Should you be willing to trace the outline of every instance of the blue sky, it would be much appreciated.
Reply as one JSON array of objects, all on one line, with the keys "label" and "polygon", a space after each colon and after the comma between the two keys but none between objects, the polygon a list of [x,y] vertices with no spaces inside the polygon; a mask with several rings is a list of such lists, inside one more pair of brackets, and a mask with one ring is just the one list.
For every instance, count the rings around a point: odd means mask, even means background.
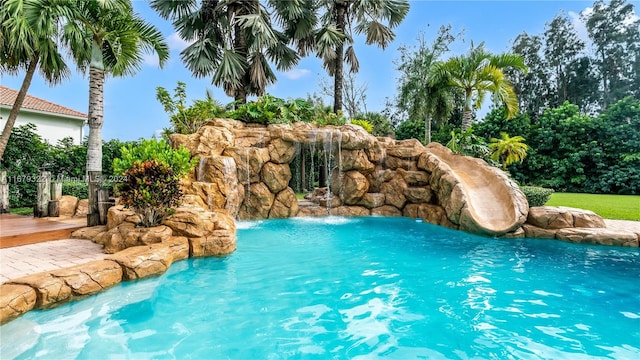
[{"label": "blue sky", "polygon": [[[455,31],[464,30],[464,44],[460,40],[452,49],[452,55],[464,53],[472,40],[476,44],[484,41],[488,50],[495,53],[508,51],[514,38],[523,31],[533,35],[543,33],[545,24],[551,21],[558,12],[563,11],[573,19],[583,10],[592,6],[593,1],[540,1],[494,1],[423,0],[410,2],[411,8],[404,22],[395,31],[397,39],[384,50],[364,44],[364,39],[357,37],[356,52],[360,61],[360,71],[357,76],[358,82],[367,84],[367,110],[380,112],[385,106],[385,99],[393,97],[396,90],[397,74],[393,61],[399,57],[398,47],[415,44],[420,31],[425,31],[427,41],[433,40],[440,25],[451,24]],[[191,100],[204,97],[207,88],[214,90],[215,98],[225,103],[232,101],[221,89],[214,88],[210,78],[195,79],[180,61],[179,52],[185,45],[176,35],[170,23],[158,17],[145,1],[134,1],[134,8],[142,16],[156,25],[166,37],[171,49],[170,60],[159,70],[154,57],[147,57],[147,62],[136,76],[125,78],[107,78],[105,86],[103,139],[133,140],[152,137],[158,130],[169,126],[168,116],[155,98],[155,87],[160,86],[165,87],[172,93],[177,81],[187,82],[187,94]],[[295,69],[285,73],[277,73],[279,81],[266,90],[273,95],[284,98],[306,97],[308,93],[319,92],[318,81],[327,76],[318,59],[309,57],[302,60]],[[49,87],[38,75],[34,76],[29,94],[87,113],[88,95],[88,76],[74,72],[73,77],[54,87]],[[0,84],[18,90],[24,75],[1,77]],[[579,33],[585,34],[584,28],[576,21]]]}]

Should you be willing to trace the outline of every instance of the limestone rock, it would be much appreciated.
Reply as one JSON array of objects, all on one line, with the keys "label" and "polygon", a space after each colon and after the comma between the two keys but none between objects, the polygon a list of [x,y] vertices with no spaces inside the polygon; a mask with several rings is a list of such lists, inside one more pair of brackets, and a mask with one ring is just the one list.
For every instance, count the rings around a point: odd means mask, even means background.
[{"label": "limestone rock", "polygon": [[125,222],[112,229],[98,235],[94,241],[105,246],[104,253],[112,254],[131,247],[147,244],[159,243],[171,236],[174,232],[170,227],[162,225],[148,228],[140,227],[136,227],[131,223]]},{"label": "limestone rock", "polygon": [[261,179],[269,189],[272,193],[277,194],[283,190],[287,187],[291,178],[291,172],[288,164],[276,164],[272,162],[266,162],[262,168],[261,173]]},{"label": "limestone rock", "polygon": [[327,216],[328,212],[326,207],[318,206],[315,206],[311,207],[300,207],[297,216],[302,217],[316,217]]},{"label": "limestone rock", "polygon": [[36,292],[32,287],[26,285],[8,284],[0,284],[0,325],[4,324],[31,310],[35,307],[37,297]]},{"label": "limestone rock", "polygon": [[392,140],[388,138],[378,138],[371,147],[365,148],[365,152],[369,160],[374,163],[379,163],[383,161],[386,156],[386,149],[384,139]]},{"label": "limestone rock", "polygon": [[200,128],[197,133],[199,134],[199,142],[195,152],[191,152],[192,155],[197,155],[201,157],[221,155],[224,151],[227,148],[235,145],[234,136],[232,132],[228,129],[223,127],[218,127],[205,125]]},{"label": "limestone rock", "polygon": [[208,210],[223,210],[230,214],[236,214],[241,203],[244,192],[244,188],[238,184],[238,172],[235,160],[231,157],[221,156],[214,156],[200,159],[200,164],[198,170],[198,182],[193,182],[187,192],[198,195]]},{"label": "limestone rock", "polygon": [[445,211],[441,206],[428,204],[407,204],[403,211],[403,215],[407,217],[414,218],[420,218],[426,222],[433,224],[455,229],[459,228],[451,222],[450,222]]},{"label": "limestone rock", "polygon": [[173,261],[172,251],[168,245],[160,243],[155,244],[131,247],[117,253],[108,257],[107,260],[111,260],[116,262],[122,267],[124,280],[133,280],[162,274],[169,268]]},{"label": "limestone rock", "polygon": [[396,171],[388,169],[384,170],[378,169],[372,173],[367,175],[367,179],[370,185],[369,192],[374,192],[372,193],[380,192],[380,187],[384,182],[388,182],[396,176]]},{"label": "limestone rock", "polygon": [[638,238],[635,233],[628,231],[617,231],[604,228],[565,228],[557,231],[556,238],[560,240],[578,243],[610,245],[630,247],[639,247],[639,242]]},{"label": "limestone rock", "polygon": [[369,209],[377,208],[383,206],[385,202],[385,195],[381,193],[366,193],[362,198],[357,204],[358,205],[363,206]]},{"label": "limestone rock", "polygon": [[360,149],[358,150],[342,150],[341,155],[341,159],[340,163],[341,169],[344,172],[352,170],[356,170],[366,175],[371,172],[375,169],[375,165],[369,161],[368,157],[365,151]]},{"label": "limestone rock", "polygon": [[238,214],[238,218],[243,219],[266,219],[268,215],[275,198],[275,196],[264,183],[257,183],[251,184]]},{"label": "limestone rock", "polygon": [[371,215],[378,216],[392,216],[397,217],[402,216],[402,212],[397,208],[395,206],[389,205],[385,205],[371,209]]},{"label": "limestone rock", "polygon": [[424,146],[416,139],[409,139],[405,140],[398,140],[392,145],[387,147],[387,155],[399,158],[406,159],[413,159],[418,157],[424,150]]},{"label": "limestone rock", "polygon": [[554,239],[556,235],[557,229],[546,229],[538,227],[534,225],[524,223],[522,227],[525,233],[525,237],[530,238],[541,238]]},{"label": "limestone rock", "polygon": [[344,173],[341,177],[335,171],[332,175],[331,186],[333,192],[339,194],[342,201],[348,205],[353,205],[358,203],[367,192],[369,188],[369,184],[365,176],[361,173],[355,170],[351,170]]},{"label": "limestone rock", "polygon": [[235,234],[231,234],[230,232],[222,230],[215,230],[210,236],[197,238],[189,238],[190,246],[190,256],[193,257],[220,256],[227,255],[236,250],[236,241]]},{"label": "limestone rock", "polygon": [[273,205],[269,213],[269,218],[286,218],[293,217],[297,215],[299,209],[298,202],[295,192],[290,188],[288,187],[276,195]]},{"label": "limestone rock", "polygon": [[115,262],[107,260],[98,260],[83,264],[50,272],[51,275],[62,280],[71,289],[73,297],[79,297],[91,295],[102,291],[121,282],[123,277],[123,272],[121,267]]},{"label": "limestone rock", "polygon": [[76,209],[78,202],[78,198],[74,196],[67,195],[63,195],[59,202],[59,216],[67,216],[72,217],[75,215]]},{"label": "limestone rock", "polygon": [[370,214],[370,210],[364,207],[358,206],[341,206],[331,209],[331,215],[342,216],[354,217],[369,216]]},{"label": "limestone rock", "polygon": [[524,238],[525,236],[525,232],[523,228],[519,228],[514,231],[507,233],[502,236],[504,238]]},{"label": "limestone rock", "polygon": [[410,186],[428,186],[430,182],[430,178],[428,173],[424,171],[407,171],[403,169],[398,169],[398,173],[402,175],[405,182]]},{"label": "limestone rock", "polygon": [[68,301],[72,295],[72,290],[62,279],[55,277],[48,273],[37,273],[9,281],[11,284],[26,285],[34,289],[36,293],[36,304],[34,308],[39,309],[49,308],[57,303]]},{"label": "limestone rock", "polygon": [[171,145],[174,149],[178,149],[182,147],[186,148],[191,154],[193,156],[198,155],[198,148],[200,140],[200,135],[197,133],[187,135],[181,134],[170,134],[169,137]]},{"label": "limestone rock", "polygon": [[567,207],[557,207],[560,209],[565,210],[571,214],[573,218],[573,227],[580,228],[580,227],[589,228],[605,228],[606,226],[605,222],[602,217],[589,210],[580,209]]},{"label": "limestone rock", "polygon": [[573,227],[573,217],[571,213],[565,209],[562,209],[557,207],[545,206],[539,207],[531,207],[528,214],[527,223],[544,229],[560,229]]},{"label": "limestone rock", "polygon": [[243,148],[253,147],[257,147],[262,148],[269,142],[271,138],[270,134],[265,125],[252,123],[248,123],[242,128],[232,130],[235,138],[235,146]]},{"label": "limestone rock", "polygon": [[124,208],[121,204],[116,206],[110,207],[107,213],[107,230],[113,229],[118,226],[124,222],[128,219],[131,220],[128,222],[136,223],[140,221],[133,222],[139,219],[134,211],[128,208]]},{"label": "limestone rock", "polygon": [[71,233],[71,238],[78,239],[94,240],[98,234],[102,233],[107,231],[107,226],[103,225],[91,227],[86,227],[76,230]]},{"label": "limestone rock", "polygon": [[88,212],[88,199],[81,199],[83,200],[79,200],[76,209],[74,216],[75,217],[86,217],[86,216]]},{"label": "limestone rock", "polygon": [[276,138],[271,141],[268,147],[270,158],[273,163],[279,164],[283,164],[290,163],[294,158],[296,154],[296,147],[293,143],[285,141],[279,138]]},{"label": "limestone rock", "polygon": [[361,127],[347,124],[340,127],[337,132],[333,133],[339,135],[339,140],[340,140],[342,149],[350,150],[371,148],[376,141],[375,137],[368,133]]},{"label": "limestone rock", "polygon": [[387,155],[384,161],[385,166],[391,169],[403,169],[409,171],[414,171],[418,170],[417,166],[415,161],[411,159],[405,159],[393,156]]},{"label": "limestone rock", "polygon": [[255,183],[260,181],[260,172],[264,164],[270,160],[269,151],[267,148],[258,148],[228,147],[223,153],[224,156],[228,156],[233,158],[236,165],[238,181],[242,184],[251,183]]},{"label": "limestone rock", "polygon": [[428,188],[406,188],[403,193],[408,201],[412,203],[431,203],[432,199],[433,199],[434,195],[432,190]]},{"label": "limestone rock", "polygon": [[172,254],[173,262],[174,262],[188,258],[190,253],[190,246],[188,238],[183,236],[172,236],[162,242],[169,247]]},{"label": "limestone rock", "polygon": [[392,205],[399,209],[403,208],[406,202],[406,197],[404,194],[405,189],[407,188],[407,184],[404,182],[403,178],[399,173],[395,177],[388,182],[383,183],[380,190],[385,196],[385,204]]}]

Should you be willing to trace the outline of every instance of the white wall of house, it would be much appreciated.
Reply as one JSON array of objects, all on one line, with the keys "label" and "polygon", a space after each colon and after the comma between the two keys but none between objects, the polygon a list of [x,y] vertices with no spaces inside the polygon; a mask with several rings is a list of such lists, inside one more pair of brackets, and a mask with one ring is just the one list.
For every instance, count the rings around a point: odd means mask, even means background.
[{"label": "white wall of house", "polygon": [[[84,136],[84,127],[85,119],[77,118],[73,118],[63,115],[59,115],[26,109],[22,109],[19,113],[14,126],[15,127],[29,123],[36,125],[36,133],[38,134],[51,145],[55,145],[60,140],[66,137],[72,137],[75,145],[80,144]],[[10,109],[2,107],[0,110],[0,131],[3,129],[9,116]]]}]

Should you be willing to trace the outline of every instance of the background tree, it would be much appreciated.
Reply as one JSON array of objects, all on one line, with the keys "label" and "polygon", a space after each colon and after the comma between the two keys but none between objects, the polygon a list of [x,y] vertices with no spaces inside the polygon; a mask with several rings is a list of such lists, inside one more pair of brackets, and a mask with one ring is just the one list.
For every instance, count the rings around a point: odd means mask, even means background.
[{"label": "background tree", "polygon": [[638,90],[631,88],[632,84],[638,84],[638,45],[640,20],[633,18],[634,8],[633,3],[628,3],[624,0],[612,0],[608,2],[601,0],[596,0],[591,11],[580,14],[586,25],[596,56],[594,63],[598,66],[602,92],[601,108],[605,109],[611,104]]},{"label": "background tree", "polygon": [[[170,0],[153,0],[151,5],[161,17],[171,20],[180,37],[191,44],[181,52],[181,58],[189,70],[197,77],[211,76],[213,85],[223,88],[226,93],[240,103],[246,103],[247,95],[263,95],[266,87],[276,81],[276,76],[269,63],[275,63],[277,69],[281,71],[289,70],[297,64],[300,58],[299,54],[287,45],[290,40],[294,41],[303,56],[313,47],[313,30],[317,21],[312,0],[290,1],[268,1],[264,3],[258,0],[203,1],[195,0],[176,1]],[[281,25],[282,31],[276,30],[271,20],[271,16]],[[265,5],[271,5],[274,11],[270,11]]]},{"label": "background tree", "polygon": [[569,68],[585,48],[585,44],[577,36],[575,29],[570,21],[564,13],[559,13],[551,22],[546,24],[544,35],[545,44],[544,53],[548,66],[552,69],[553,79],[555,83],[553,100],[550,105],[555,107],[561,104],[569,98],[568,86],[569,80]]},{"label": "background tree", "polygon": [[40,68],[40,73],[47,82],[54,85],[68,77],[70,73],[66,64],[60,53],[57,41],[58,35],[58,29],[55,22],[45,18],[45,22],[36,28],[27,22],[24,11],[25,0],[4,0],[0,8],[0,71],[15,75],[25,70],[25,76],[0,137],[0,158],[2,158],[15,122],[36,70]]},{"label": "background tree", "polygon": [[[395,37],[392,29],[398,26],[405,17],[409,10],[409,4],[407,0],[386,0],[370,1],[348,0],[318,0],[319,10],[324,12],[320,19],[321,26],[315,33],[315,43],[318,56],[322,59],[324,67],[330,76],[334,78],[334,104],[333,109],[336,114],[343,109],[344,62],[350,65],[350,72],[355,73],[359,72],[359,63],[354,48],[354,33],[365,35],[367,45],[375,44],[384,49]],[[386,20],[387,24],[381,22]]]},{"label": "background tree", "polygon": [[[343,99],[345,111],[347,116],[352,119],[359,118],[356,114],[367,112],[366,107],[366,94],[368,87],[366,83],[359,83],[356,74],[351,72],[346,75],[343,85]],[[335,98],[334,93],[334,84],[332,84],[324,77],[320,79],[318,84],[319,88],[319,92],[323,95],[331,98]]]},{"label": "background tree", "polygon": [[450,33],[452,26],[442,26],[439,30],[438,35],[431,45],[427,44],[423,33],[418,38],[418,44],[415,48],[403,47],[399,49],[401,53],[397,69],[401,72],[398,88],[397,107],[402,111],[406,111],[410,119],[419,120],[424,120],[425,127],[424,132],[424,144],[431,143],[432,118],[440,122],[447,120],[451,114],[454,105],[451,90],[448,86],[449,78],[437,76],[434,66],[442,55],[449,50],[449,45],[457,38]]},{"label": "background tree", "polygon": [[48,22],[63,24],[63,39],[69,46],[75,61],[80,69],[89,72],[89,100],[88,119],[89,131],[87,153],[87,170],[89,189],[88,193],[89,207],[87,218],[88,226],[98,225],[99,220],[97,198],[97,190],[101,187],[102,161],[102,145],[101,132],[103,124],[104,75],[123,76],[133,75],[140,67],[143,61],[142,54],[146,52],[154,52],[158,55],[160,67],[169,57],[168,47],[160,31],[134,13],[130,0],[44,0],[31,3],[25,10],[30,23],[37,27]]},{"label": "background tree", "polygon": [[492,95],[494,102],[505,106],[507,118],[510,118],[516,114],[518,109],[517,97],[510,82],[505,78],[504,69],[511,68],[524,71],[526,67],[521,56],[509,53],[494,55],[486,51],[482,42],[479,46],[475,47],[471,43],[471,47],[466,55],[453,57],[443,63],[438,63],[435,70],[441,79],[448,79],[448,85],[455,89],[460,89],[464,94],[464,103],[462,123],[462,133],[466,132],[472,125],[473,109],[479,109],[488,92]]}]

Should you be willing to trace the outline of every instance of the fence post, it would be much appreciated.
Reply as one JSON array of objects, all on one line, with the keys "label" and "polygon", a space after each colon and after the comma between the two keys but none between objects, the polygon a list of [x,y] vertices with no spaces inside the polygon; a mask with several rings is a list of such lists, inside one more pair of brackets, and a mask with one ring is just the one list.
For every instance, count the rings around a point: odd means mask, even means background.
[{"label": "fence post", "polygon": [[51,173],[47,171],[43,171],[38,175],[37,192],[37,202],[34,209],[34,217],[48,217],[48,206],[50,198],[51,192],[50,186],[51,182]]},{"label": "fence post", "polygon": [[7,179],[7,175],[6,171],[0,171],[0,214],[9,212],[9,191]]}]

